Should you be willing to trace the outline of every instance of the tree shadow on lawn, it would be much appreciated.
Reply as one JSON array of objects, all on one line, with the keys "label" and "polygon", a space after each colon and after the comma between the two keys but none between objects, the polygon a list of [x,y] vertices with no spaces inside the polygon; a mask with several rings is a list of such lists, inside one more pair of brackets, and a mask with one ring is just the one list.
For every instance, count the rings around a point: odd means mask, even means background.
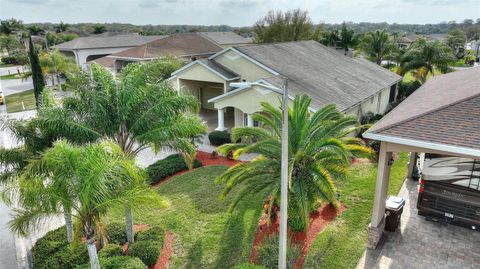
[{"label": "tree shadow on lawn", "polygon": [[202,239],[198,239],[192,246],[188,252],[187,261],[185,268],[190,269],[202,268],[202,263],[201,263],[203,255],[203,248]]},{"label": "tree shadow on lawn", "polygon": [[[247,262],[253,245],[253,241],[257,230],[259,221],[262,211],[262,207],[254,208],[249,204],[248,208],[242,201],[236,210],[233,211],[228,220],[220,241],[221,243],[220,249],[217,255],[217,260],[214,268],[231,268],[236,265]],[[245,225],[246,216],[248,213],[247,222],[250,217],[250,223]],[[255,199],[259,199],[256,197],[248,197],[244,198],[248,200]]]}]

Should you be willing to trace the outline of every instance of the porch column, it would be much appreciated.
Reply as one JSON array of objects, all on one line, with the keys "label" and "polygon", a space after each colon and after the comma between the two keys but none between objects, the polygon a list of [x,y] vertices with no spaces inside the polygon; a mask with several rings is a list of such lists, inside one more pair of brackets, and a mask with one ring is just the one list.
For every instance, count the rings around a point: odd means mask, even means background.
[{"label": "porch column", "polygon": [[410,152],[408,166],[407,173],[407,177],[408,179],[412,179],[412,177],[415,165],[416,165],[416,152]]},{"label": "porch column", "polygon": [[218,126],[215,130],[219,131],[223,131],[226,130],[224,123],[224,109],[219,109],[217,110],[218,114]]},{"label": "porch column", "polygon": [[248,127],[252,127],[254,126],[253,123],[252,114],[247,114],[247,125]]},{"label": "porch column", "polygon": [[380,152],[378,160],[377,176],[376,181],[376,186],[374,200],[374,204],[372,214],[371,222],[368,228],[368,247],[374,249],[377,245],[380,240],[383,233],[385,222],[385,204],[387,193],[389,179],[390,167],[390,161],[392,156],[392,152],[387,152],[386,150],[387,142],[381,142]]}]

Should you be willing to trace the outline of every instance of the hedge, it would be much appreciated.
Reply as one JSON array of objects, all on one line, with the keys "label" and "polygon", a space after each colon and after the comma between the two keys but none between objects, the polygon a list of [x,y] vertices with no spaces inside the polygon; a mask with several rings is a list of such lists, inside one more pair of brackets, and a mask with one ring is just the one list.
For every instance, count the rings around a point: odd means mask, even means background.
[{"label": "hedge", "polygon": [[34,263],[35,268],[42,268],[43,264],[47,258],[55,253],[62,248],[68,245],[66,229],[67,227],[63,226],[59,228],[49,232],[43,237],[38,239],[33,247],[31,251],[32,255],[33,265]]},{"label": "hedge", "polygon": [[129,246],[128,253],[129,256],[138,257],[145,265],[149,266],[154,265],[157,261],[159,257],[161,248],[161,245],[156,243],[152,241],[138,241]]},{"label": "hedge", "polygon": [[126,256],[115,256],[117,257],[101,258],[100,259],[100,267],[103,269],[146,269],[148,268],[140,259],[136,257]]},{"label": "hedge", "polygon": [[107,224],[106,229],[107,234],[109,243],[113,243],[121,245],[125,244],[127,241],[126,231],[126,227],[125,223],[116,222],[112,222],[112,223]]},{"label": "hedge", "polygon": [[214,131],[210,133],[209,132],[208,137],[211,145],[218,146],[229,143],[232,143],[231,138],[231,134],[226,131]]},{"label": "hedge", "polygon": [[82,244],[76,247],[73,247],[69,245],[65,245],[54,253],[44,257],[40,263],[34,263],[34,268],[39,269],[52,269],[56,268],[67,269],[74,269],[79,265],[87,263],[89,259],[87,248],[85,245]]},{"label": "hedge", "polygon": [[[147,167],[146,171],[147,171],[148,176],[150,184],[153,184],[158,182],[165,178],[174,174],[181,171],[187,170],[188,168],[182,156],[178,154],[173,154],[163,159],[158,161]],[[194,169],[203,165],[199,160],[195,159],[193,165]]]},{"label": "hedge", "polygon": [[138,232],[135,236],[136,236],[136,241],[151,241],[163,247],[165,232],[162,228],[157,226],[154,226],[149,229],[144,231],[142,231]]},{"label": "hedge", "polygon": [[117,256],[122,256],[123,254],[123,250],[121,246],[116,244],[108,244],[104,246],[103,246],[101,250],[98,252],[98,256],[101,257],[105,258]]}]

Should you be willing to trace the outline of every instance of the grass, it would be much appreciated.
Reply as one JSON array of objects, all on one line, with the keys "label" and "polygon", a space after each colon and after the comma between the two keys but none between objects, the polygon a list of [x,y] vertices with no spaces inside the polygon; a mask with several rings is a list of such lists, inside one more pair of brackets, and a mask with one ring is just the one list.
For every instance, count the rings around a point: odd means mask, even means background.
[{"label": "grass", "polygon": [[[175,234],[174,252],[169,267],[174,268],[231,268],[235,265],[248,261],[262,207],[262,200],[259,195],[247,197],[232,214],[227,213],[232,194],[224,201],[217,199],[224,186],[212,183],[214,178],[224,172],[228,168],[221,166],[209,166],[200,168],[188,173],[175,177],[170,181],[162,185],[158,189],[159,194],[168,199],[170,203],[170,207],[166,209],[155,208],[146,210],[140,214],[134,214],[135,223],[146,223],[152,225],[158,225]],[[123,213],[114,213],[109,218],[123,221]]]},{"label": "grass", "polygon": [[0,80],[18,79],[22,78],[22,75],[14,74],[7,74],[9,75],[4,75],[0,76]]},{"label": "grass", "polygon": [[24,111],[22,104],[22,100],[23,101],[25,108],[25,110],[32,110],[36,108],[35,102],[34,91],[33,89],[25,91],[18,93],[12,94],[5,97],[6,104],[7,108],[7,113],[12,113],[17,112]]},{"label": "grass", "polygon": [[[342,202],[346,205],[347,209],[343,214],[332,223],[317,237],[310,250],[306,258],[303,268],[355,268],[367,244],[367,229],[370,219],[375,189],[376,168],[376,164],[362,164],[354,166],[350,169],[348,179],[338,184]],[[398,193],[406,175],[406,169],[408,158],[406,154],[400,154],[394,163],[391,169],[388,193],[393,195]]]}]

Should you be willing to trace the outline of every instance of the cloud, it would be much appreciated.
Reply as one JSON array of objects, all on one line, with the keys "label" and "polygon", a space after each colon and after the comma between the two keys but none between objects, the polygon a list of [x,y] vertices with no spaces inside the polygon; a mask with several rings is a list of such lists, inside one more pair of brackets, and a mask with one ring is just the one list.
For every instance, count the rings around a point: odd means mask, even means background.
[{"label": "cloud", "polygon": [[158,7],[162,4],[169,4],[182,3],[187,2],[184,0],[142,0],[138,5],[139,7],[144,8],[154,8]]},{"label": "cloud", "polygon": [[238,8],[243,9],[252,8],[257,6],[265,2],[269,2],[268,1],[250,0],[226,0],[220,2],[220,5],[225,8]]},{"label": "cloud", "polygon": [[35,5],[42,4],[47,4],[51,1],[47,0],[9,0],[12,2],[16,2],[22,4],[31,4]]}]

